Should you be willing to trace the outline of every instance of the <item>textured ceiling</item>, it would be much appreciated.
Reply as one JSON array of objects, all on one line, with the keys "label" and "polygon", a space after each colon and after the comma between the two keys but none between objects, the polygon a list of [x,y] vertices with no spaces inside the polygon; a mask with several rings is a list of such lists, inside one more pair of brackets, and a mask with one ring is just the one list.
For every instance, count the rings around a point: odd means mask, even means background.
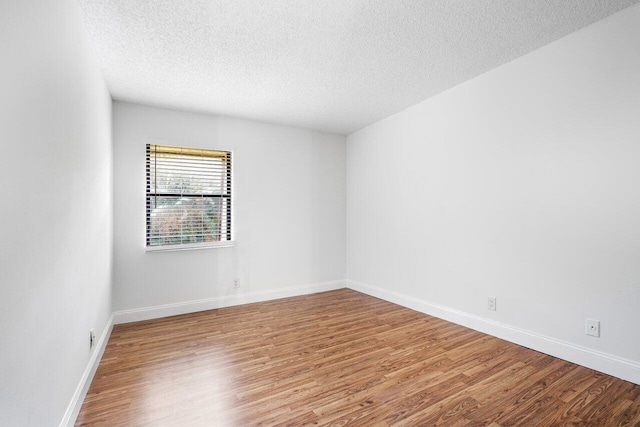
[{"label": "textured ceiling", "polygon": [[639,1],[632,0],[137,0],[79,0],[113,99],[245,118],[343,134],[347,134],[518,57]]}]

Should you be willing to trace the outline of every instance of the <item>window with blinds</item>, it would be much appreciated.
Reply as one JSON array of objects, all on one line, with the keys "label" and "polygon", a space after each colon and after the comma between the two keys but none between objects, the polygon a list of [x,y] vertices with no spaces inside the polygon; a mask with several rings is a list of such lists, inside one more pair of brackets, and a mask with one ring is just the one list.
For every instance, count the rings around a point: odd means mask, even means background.
[{"label": "window with blinds", "polygon": [[146,245],[148,249],[158,248],[177,249],[206,246],[216,246],[223,242],[231,242],[232,176],[232,153],[227,151],[210,150],[147,144],[146,149]]}]

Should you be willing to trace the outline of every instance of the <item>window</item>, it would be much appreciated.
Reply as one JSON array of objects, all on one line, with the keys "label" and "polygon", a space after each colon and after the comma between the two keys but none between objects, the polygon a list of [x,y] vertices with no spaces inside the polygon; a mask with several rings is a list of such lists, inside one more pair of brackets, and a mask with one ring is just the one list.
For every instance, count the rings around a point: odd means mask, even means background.
[{"label": "window", "polygon": [[210,150],[147,144],[146,149],[146,245],[148,250],[159,249],[183,249],[195,247],[204,247],[219,246],[231,241],[232,201],[231,197],[232,153],[227,151]]}]

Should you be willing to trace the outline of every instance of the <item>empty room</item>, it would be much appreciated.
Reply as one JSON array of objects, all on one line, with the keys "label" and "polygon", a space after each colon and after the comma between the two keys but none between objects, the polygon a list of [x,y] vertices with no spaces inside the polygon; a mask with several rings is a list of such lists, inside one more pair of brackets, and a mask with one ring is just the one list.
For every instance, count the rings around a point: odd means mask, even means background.
[{"label": "empty room", "polygon": [[0,5],[0,120],[2,203],[0,255],[0,426],[492,426],[640,426],[640,3],[636,0],[501,1],[361,0],[1,0]]}]

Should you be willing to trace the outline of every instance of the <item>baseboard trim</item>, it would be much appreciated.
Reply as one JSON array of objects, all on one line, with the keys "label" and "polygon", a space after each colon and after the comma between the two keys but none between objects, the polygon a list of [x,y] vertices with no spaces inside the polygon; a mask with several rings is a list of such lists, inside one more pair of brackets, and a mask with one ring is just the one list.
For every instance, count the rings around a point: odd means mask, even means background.
[{"label": "baseboard trim", "polygon": [[88,363],[60,424],[60,427],[70,427],[74,425],[90,385],[103,355],[114,325],[114,315],[112,314],[109,318],[105,327],[90,358]]},{"label": "baseboard trim", "polygon": [[114,320],[115,324],[127,323],[195,312],[245,304],[265,301],[282,298],[305,295],[315,293],[339,289],[346,287],[346,280],[336,280],[325,282],[288,287],[276,289],[254,292],[250,292],[205,299],[162,305],[148,307],[114,312]]},{"label": "baseboard trim", "polygon": [[346,287],[414,310],[476,330],[537,351],[611,375],[640,385],[640,363],[630,360],[594,350],[506,324],[477,316],[389,290],[348,279]]}]

